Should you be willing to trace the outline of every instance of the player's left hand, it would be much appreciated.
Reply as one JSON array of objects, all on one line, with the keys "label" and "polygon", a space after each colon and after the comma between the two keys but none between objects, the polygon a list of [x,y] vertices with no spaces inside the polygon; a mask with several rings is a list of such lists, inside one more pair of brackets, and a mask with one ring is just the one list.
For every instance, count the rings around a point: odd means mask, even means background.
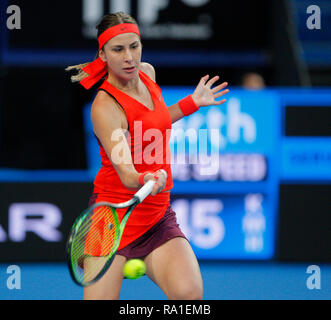
[{"label": "player's left hand", "polygon": [[153,196],[162,191],[165,187],[167,180],[167,173],[165,170],[161,169],[153,173],[149,173],[145,175],[144,180],[145,183],[150,180],[152,180],[156,181],[156,182],[153,187],[151,194]]},{"label": "player's left hand", "polygon": [[192,98],[195,103],[198,107],[213,105],[221,105],[227,100],[225,99],[216,102],[216,99],[224,95],[230,91],[227,89],[223,90],[228,84],[227,82],[223,82],[223,83],[212,88],[211,88],[219,78],[219,76],[216,76],[210,79],[209,80],[209,75],[205,75],[207,76],[202,77],[195,90],[193,94],[192,93]]}]

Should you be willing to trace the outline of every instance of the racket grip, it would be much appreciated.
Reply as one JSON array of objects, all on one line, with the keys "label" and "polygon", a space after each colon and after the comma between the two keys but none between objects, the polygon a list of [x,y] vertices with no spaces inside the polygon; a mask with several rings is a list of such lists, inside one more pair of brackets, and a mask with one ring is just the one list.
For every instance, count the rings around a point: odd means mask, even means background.
[{"label": "racket grip", "polygon": [[149,180],[148,182],[144,184],[144,186],[140,188],[136,194],[134,196],[138,201],[138,203],[141,203],[152,191],[154,185],[156,181],[154,180]]}]

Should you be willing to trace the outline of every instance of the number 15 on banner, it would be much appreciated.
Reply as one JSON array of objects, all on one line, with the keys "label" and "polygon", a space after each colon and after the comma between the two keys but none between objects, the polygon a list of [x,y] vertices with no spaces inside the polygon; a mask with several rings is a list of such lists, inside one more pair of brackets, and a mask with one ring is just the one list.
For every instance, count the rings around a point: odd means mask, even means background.
[{"label": "number 15 on banner", "polygon": [[199,248],[206,249],[211,249],[218,246],[223,240],[225,233],[225,228],[223,220],[219,215],[223,210],[223,204],[221,200],[217,199],[196,199],[191,202],[185,199],[178,199],[173,202],[172,206],[177,215],[178,222],[183,232],[188,239],[190,241]]}]

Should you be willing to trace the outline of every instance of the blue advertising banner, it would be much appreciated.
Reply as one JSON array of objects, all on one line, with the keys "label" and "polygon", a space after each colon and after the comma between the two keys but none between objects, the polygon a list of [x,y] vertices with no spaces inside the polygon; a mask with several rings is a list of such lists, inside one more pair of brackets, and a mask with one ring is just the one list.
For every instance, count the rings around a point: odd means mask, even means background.
[{"label": "blue advertising banner", "polygon": [[178,221],[184,233],[190,242],[194,251],[199,258],[206,259],[269,259],[273,257],[274,249],[274,214],[272,209],[272,205],[268,196],[258,193],[251,193],[242,195],[221,195],[213,197],[176,197],[172,202],[172,206],[176,212]]},{"label": "blue advertising banner", "polygon": [[[280,111],[281,117],[281,132],[279,144],[280,148],[280,153],[279,180],[283,182],[306,181],[331,181],[331,122],[327,120],[329,118],[331,107],[331,90],[325,89],[283,89],[277,90],[281,98],[281,107]],[[300,128],[295,135],[286,132],[286,127],[290,133],[294,129]],[[294,120],[289,119],[288,109],[292,109],[291,114]],[[302,121],[305,125],[302,127]],[[308,113],[306,109],[310,110]],[[290,126],[295,128],[288,128]]]},{"label": "blue advertising banner", "polygon": [[331,180],[331,138],[301,138],[288,137],[282,140],[281,166],[280,179],[285,180]]}]

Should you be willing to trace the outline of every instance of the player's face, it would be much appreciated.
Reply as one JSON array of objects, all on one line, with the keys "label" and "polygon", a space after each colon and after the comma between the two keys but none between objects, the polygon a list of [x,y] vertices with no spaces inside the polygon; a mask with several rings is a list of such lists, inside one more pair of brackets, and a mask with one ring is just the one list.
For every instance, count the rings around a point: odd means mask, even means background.
[{"label": "player's face", "polygon": [[113,38],[106,43],[104,47],[103,54],[101,50],[100,57],[105,61],[107,61],[108,67],[111,71],[115,75],[126,80],[130,80],[136,77],[138,73],[140,66],[142,50],[142,46],[138,35],[134,33],[125,33],[117,36]]}]

